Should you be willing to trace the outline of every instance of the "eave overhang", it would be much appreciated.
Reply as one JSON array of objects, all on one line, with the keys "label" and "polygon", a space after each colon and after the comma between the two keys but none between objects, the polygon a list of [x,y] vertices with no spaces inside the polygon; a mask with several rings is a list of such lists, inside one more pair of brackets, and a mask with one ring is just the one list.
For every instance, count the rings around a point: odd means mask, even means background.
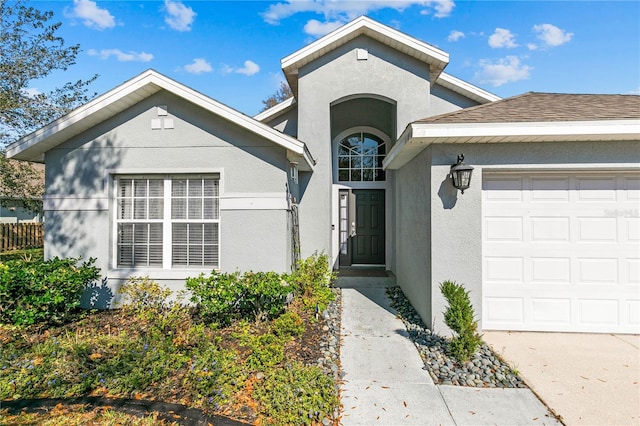
[{"label": "eave overhang", "polygon": [[266,110],[261,112],[253,117],[256,120],[262,122],[266,122],[271,120],[291,110],[296,103],[295,97],[291,97],[278,104]]},{"label": "eave overhang", "polygon": [[428,64],[430,71],[431,83],[436,81],[449,61],[449,54],[435,47],[387,26],[379,23],[365,16],[361,16],[290,55],[281,60],[281,65],[287,81],[295,96],[298,92],[298,73],[301,68],[315,60],[358,37],[364,35]]},{"label": "eave overhang", "polygon": [[16,141],[7,147],[6,153],[8,158],[44,163],[44,153],[75,136],[108,119],[160,91],[165,90],[190,102],[286,149],[289,157],[299,159],[299,170],[310,171],[314,170],[315,162],[305,144],[215,100],[175,81],[153,70],[148,70],[36,131]]},{"label": "eave overhang", "polygon": [[533,142],[596,141],[613,141],[640,140],[640,120],[613,120],[589,121],[494,123],[412,123],[407,127],[383,162],[383,169],[399,169],[431,144],[521,143]]}]

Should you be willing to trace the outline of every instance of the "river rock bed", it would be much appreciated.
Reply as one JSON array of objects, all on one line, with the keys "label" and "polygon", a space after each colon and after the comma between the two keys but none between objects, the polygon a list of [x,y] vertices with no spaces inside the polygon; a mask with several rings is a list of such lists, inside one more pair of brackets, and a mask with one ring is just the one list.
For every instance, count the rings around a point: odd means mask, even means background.
[{"label": "river rock bed", "polygon": [[511,388],[527,388],[522,378],[484,343],[480,347],[469,361],[463,364],[450,355],[449,348],[449,343],[447,339],[432,332],[426,328],[420,317],[406,298],[399,286],[387,288],[387,293],[391,301],[392,306],[398,313],[399,318],[403,321],[410,337],[418,350],[424,362],[424,369],[428,371],[436,384],[465,386],[472,387]]}]

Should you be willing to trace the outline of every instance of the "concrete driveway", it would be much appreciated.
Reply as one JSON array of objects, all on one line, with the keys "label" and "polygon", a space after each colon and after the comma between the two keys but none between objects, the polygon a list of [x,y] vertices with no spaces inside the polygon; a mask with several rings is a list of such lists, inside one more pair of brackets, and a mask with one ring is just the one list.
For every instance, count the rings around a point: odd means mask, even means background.
[{"label": "concrete driveway", "polygon": [[640,335],[563,333],[485,331],[484,340],[514,368],[518,370],[531,388],[566,425],[640,425]]}]

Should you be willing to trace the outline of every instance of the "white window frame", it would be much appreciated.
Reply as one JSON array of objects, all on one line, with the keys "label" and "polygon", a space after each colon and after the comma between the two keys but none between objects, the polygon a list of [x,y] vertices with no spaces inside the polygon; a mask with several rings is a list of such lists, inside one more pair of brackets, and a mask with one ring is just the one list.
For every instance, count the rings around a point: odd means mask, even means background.
[{"label": "white window frame", "polygon": [[[184,270],[195,271],[199,270],[208,271],[213,269],[220,270],[221,256],[221,212],[220,203],[222,192],[222,172],[193,173],[181,172],[168,174],[138,173],[131,172],[127,173],[116,173],[111,173],[113,185],[112,200],[113,211],[112,218],[113,222],[112,245],[112,254],[111,269],[118,271],[122,271],[126,274],[130,271],[148,270],[153,273],[159,271],[177,271]],[[118,224],[131,221],[118,219],[118,197],[119,183],[121,179],[163,179],[163,218],[152,221],[163,223],[163,245],[162,266],[118,266]],[[215,265],[187,265],[173,266],[172,251],[173,246],[172,229],[174,223],[217,223],[218,244],[217,261]],[[198,179],[214,179],[218,181],[217,195],[213,197],[217,199],[217,212],[215,219],[172,219],[171,215],[172,197],[172,181],[179,179],[193,180]],[[138,221],[146,223],[152,220],[142,220]]]}]

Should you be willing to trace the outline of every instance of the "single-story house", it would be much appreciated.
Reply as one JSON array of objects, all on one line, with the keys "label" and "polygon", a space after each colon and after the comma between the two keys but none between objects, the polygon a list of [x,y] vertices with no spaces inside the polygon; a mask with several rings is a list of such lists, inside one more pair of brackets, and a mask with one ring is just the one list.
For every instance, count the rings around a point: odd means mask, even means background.
[{"label": "single-story house", "polygon": [[[464,283],[469,290],[482,329],[617,332],[640,332],[640,97],[628,95],[583,95],[530,93],[505,100],[444,72],[450,58],[447,52],[362,16],[282,59],[282,69],[294,97],[251,118],[150,69],[10,146],[7,154],[13,158],[46,163],[46,256],[95,256],[111,291],[127,277],[146,275],[174,287],[182,285],[186,277],[209,271],[262,270],[289,271],[297,257],[325,251],[336,268],[376,266],[391,271],[427,325],[439,332],[447,332],[441,317],[446,306],[437,284],[448,279]],[[452,185],[452,168],[461,154],[474,171],[464,194]]]}]

